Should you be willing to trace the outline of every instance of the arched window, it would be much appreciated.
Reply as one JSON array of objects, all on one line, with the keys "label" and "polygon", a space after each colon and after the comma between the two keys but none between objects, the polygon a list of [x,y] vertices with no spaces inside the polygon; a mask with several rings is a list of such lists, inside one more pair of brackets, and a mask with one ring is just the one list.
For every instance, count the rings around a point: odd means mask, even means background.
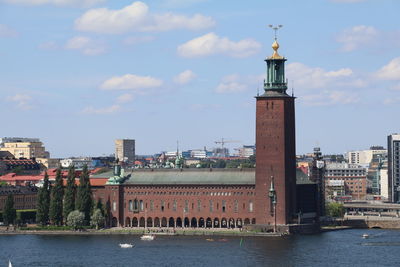
[{"label": "arched window", "polygon": [[189,201],[187,200],[185,200],[184,212],[188,212],[189,208]]},{"label": "arched window", "polygon": [[225,212],[226,210],[226,201],[224,200],[222,200],[222,212]]},{"label": "arched window", "polygon": [[138,211],[139,210],[139,206],[138,201],[136,198],[134,201],[134,211]]},{"label": "arched window", "polygon": [[133,201],[131,200],[129,200],[129,211],[133,211]]},{"label": "arched window", "polygon": [[209,202],[210,208],[210,212],[213,212],[213,202],[211,199]]},{"label": "arched window", "polygon": [[253,212],[253,202],[251,201],[249,201],[249,212]]},{"label": "arched window", "polygon": [[235,200],[234,203],[234,212],[237,213],[238,211],[238,200]]},{"label": "arched window", "polygon": [[140,200],[140,211],[144,211],[144,205],[143,200]]},{"label": "arched window", "polygon": [[175,199],[173,202],[173,209],[172,207],[173,211],[175,211],[177,210],[177,202]]},{"label": "arched window", "polygon": [[201,200],[198,200],[197,203],[197,209],[199,213],[201,210]]},{"label": "arched window", "polygon": [[112,205],[112,209],[115,213],[116,209],[116,201],[113,201]]}]

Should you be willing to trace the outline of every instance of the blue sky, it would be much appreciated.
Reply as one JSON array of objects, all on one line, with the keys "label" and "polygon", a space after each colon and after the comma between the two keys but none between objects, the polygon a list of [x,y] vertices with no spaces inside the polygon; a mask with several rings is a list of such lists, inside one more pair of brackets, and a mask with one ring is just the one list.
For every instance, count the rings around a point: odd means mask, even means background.
[{"label": "blue sky", "polygon": [[267,24],[284,24],[279,33],[280,53],[288,58],[286,75],[297,96],[296,114],[297,154],[306,153],[318,144],[324,153],[342,153],[349,150],[366,149],[372,145],[386,145],[386,135],[400,131],[400,31],[398,19],[399,1],[393,0],[226,1],[198,0],[157,0],[144,2],[100,0],[0,0],[0,92],[1,136],[39,137],[53,157],[113,154],[113,143],[116,138],[135,138],[137,154],[148,154],[175,149],[178,139],[182,150],[215,146],[214,141],[222,138],[242,141],[228,146],[234,147],[255,142],[255,96],[265,73],[264,58],[272,53],[273,33]]}]

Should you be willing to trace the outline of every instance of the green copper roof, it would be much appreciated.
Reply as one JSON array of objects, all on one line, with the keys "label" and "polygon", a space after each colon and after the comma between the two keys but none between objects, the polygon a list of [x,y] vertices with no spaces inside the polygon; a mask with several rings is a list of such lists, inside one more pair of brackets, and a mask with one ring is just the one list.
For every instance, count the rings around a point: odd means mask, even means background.
[{"label": "green copper roof", "polygon": [[[246,185],[255,185],[255,169],[178,169],[139,169],[141,170],[125,171],[125,179],[123,184],[148,185],[169,185],[180,184],[184,185],[197,184],[201,185],[202,184],[207,185],[211,184],[216,185],[233,185],[237,184]],[[312,184],[307,175],[300,170],[298,168],[296,171],[297,184]],[[93,175],[89,178],[109,178],[114,176],[112,171],[109,172]]]},{"label": "green copper roof", "polygon": [[254,170],[249,169],[244,170],[236,169],[180,169],[181,170],[173,169],[156,169],[154,170],[136,170],[131,173],[131,177],[123,184],[217,184],[244,184],[255,185],[255,174]]}]

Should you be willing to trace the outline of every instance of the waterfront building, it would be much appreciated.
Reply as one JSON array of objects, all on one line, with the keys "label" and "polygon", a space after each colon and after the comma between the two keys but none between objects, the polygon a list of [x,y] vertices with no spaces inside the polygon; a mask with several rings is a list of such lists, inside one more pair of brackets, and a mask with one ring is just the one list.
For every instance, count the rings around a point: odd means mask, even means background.
[{"label": "waterfront building", "polygon": [[[308,179],[307,175],[300,170],[296,170],[295,137],[295,97],[286,93],[287,87],[284,68],[286,59],[278,54],[279,46],[276,39],[273,44],[273,54],[265,60],[267,64],[267,75],[264,85],[264,94],[256,96],[256,146],[257,152],[255,169],[187,169],[176,163],[175,169],[135,169],[128,173],[124,173],[120,166],[116,165],[113,173],[104,173],[97,175],[92,175],[90,179],[109,177],[106,185],[94,193],[98,198],[105,202],[111,215],[108,224],[112,226],[155,227],[165,226],[172,227],[240,227],[248,225],[259,228],[263,231],[290,231],[291,224],[309,220],[310,222],[318,220],[318,207],[317,185]],[[205,149],[196,154],[192,154],[191,157],[203,158],[208,156]]]},{"label": "waterfront building", "polygon": [[389,194],[389,200],[392,202],[400,202],[400,134],[392,134],[388,136],[388,168]]},{"label": "waterfront building", "polygon": [[367,169],[364,167],[356,164],[340,163],[327,163],[325,169],[325,187],[330,186],[333,184],[329,181],[343,181],[346,188],[346,195],[350,195],[352,199],[363,200],[366,198],[367,190],[367,181],[366,177],[367,173]]},{"label": "waterfront building", "polygon": [[[296,164],[295,141],[295,97],[287,94],[287,85],[285,75],[285,58],[278,54],[279,45],[276,38],[272,46],[274,51],[272,55],[265,60],[267,64],[267,76],[264,82],[264,94],[260,95],[256,97],[256,198],[257,207],[256,216],[258,223],[270,225],[277,223],[284,225],[291,223],[293,217],[296,212]],[[270,191],[274,193],[270,196],[266,193]]]},{"label": "waterfront building", "polygon": [[1,186],[0,189],[0,211],[4,210],[5,203],[8,195],[13,195],[14,203],[14,208],[18,210],[36,209],[36,204],[37,194],[38,190],[37,187],[27,186]]},{"label": "waterfront building", "polygon": [[[98,198],[109,207],[112,215],[108,224],[112,226],[137,227],[197,227],[220,228],[240,228],[246,226],[256,226],[257,222],[256,181],[256,173],[254,169],[198,169],[194,168],[172,169],[136,169],[126,173],[117,166],[115,171],[111,172],[90,175],[91,184],[98,179],[104,180],[106,176],[110,177],[105,186],[92,189],[93,194],[97,202]],[[298,209],[296,219],[300,216],[300,220],[314,220],[317,216],[317,206],[316,184],[311,182],[301,170],[297,170],[296,174],[297,180]],[[271,230],[273,223],[263,227]],[[277,226],[287,230],[281,223]]]},{"label": "waterfront building", "polygon": [[384,201],[389,201],[390,199],[390,192],[388,172],[388,161],[386,160],[387,161],[383,161],[379,170],[378,171],[379,178],[380,184],[380,195]]},{"label": "waterfront building", "polygon": [[115,159],[117,159],[123,162],[134,164],[133,163],[135,160],[135,140],[133,139],[116,139],[115,142]]},{"label": "waterfront building", "polygon": [[49,152],[45,151],[45,147],[44,147],[42,142],[37,138],[28,138],[10,137],[0,138],[0,151],[7,151],[11,153],[15,158],[19,159],[24,158],[24,159],[43,158],[49,158],[50,156]]}]

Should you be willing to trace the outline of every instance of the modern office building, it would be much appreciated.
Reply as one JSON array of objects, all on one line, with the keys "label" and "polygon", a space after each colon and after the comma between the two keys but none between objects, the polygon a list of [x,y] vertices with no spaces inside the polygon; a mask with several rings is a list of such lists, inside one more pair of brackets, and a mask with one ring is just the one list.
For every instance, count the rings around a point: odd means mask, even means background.
[{"label": "modern office building", "polygon": [[119,139],[115,140],[115,159],[117,159],[120,161],[128,163],[133,163],[135,160],[135,140],[133,139]]},{"label": "modern office building", "polygon": [[400,202],[400,134],[392,134],[388,136],[388,178],[390,191],[389,192],[389,198],[391,202]]}]

